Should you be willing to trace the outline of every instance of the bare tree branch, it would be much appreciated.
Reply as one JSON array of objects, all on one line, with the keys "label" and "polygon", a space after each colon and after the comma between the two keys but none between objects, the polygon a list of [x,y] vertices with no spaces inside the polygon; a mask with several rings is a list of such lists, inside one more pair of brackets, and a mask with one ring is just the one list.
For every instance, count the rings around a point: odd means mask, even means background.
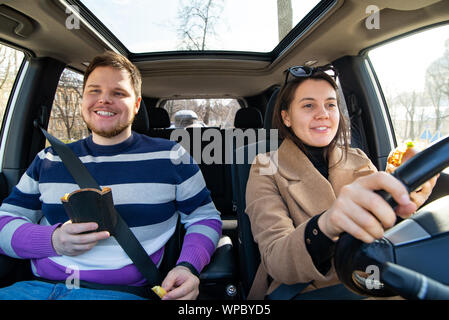
[{"label": "bare tree branch", "polygon": [[426,71],[426,77],[425,88],[426,92],[430,99],[434,108],[435,116],[435,131],[440,130],[442,124],[443,114],[444,111],[442,107],[443,100],[449,101],[449,39],[445,42],[446,49],[442,57],[439,58],[430,64]]},{"label": "bare tree branch", "polygon": [[215,31],[215,26],[220,20],[223,0],[189,0],[187,4],[182,5],[178,12],[178,18],[180,22],[178,29],[178,33],[181,41],[180,49],[193,50],[204,50],[208,49],[209,39],[218,37]]}]

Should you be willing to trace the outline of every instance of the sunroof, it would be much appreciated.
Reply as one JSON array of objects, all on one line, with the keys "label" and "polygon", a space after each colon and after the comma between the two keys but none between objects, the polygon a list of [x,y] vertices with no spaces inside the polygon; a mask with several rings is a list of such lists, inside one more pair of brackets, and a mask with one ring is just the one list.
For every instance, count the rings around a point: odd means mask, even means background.
[{"label": "sunroof", "polygon": [[130,52],[137,53],[176,51],[190,50],[201,51],[206,50],[260,52],[271,52],[292,28],[302,20],[320,1],[316,0],[162,0],[82,0],[83,4],[125,45]]}]

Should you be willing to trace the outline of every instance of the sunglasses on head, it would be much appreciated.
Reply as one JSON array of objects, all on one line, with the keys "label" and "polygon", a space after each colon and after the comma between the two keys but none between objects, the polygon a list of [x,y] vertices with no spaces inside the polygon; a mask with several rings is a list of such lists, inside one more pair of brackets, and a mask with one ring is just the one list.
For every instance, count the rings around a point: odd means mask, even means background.
[{"label": "sunglasses on head", "polygon": [[325,65],[325,66],[316,67],[300,66],[294,66],[289,68],[284,72],[286,72],[286,76],[284,84],[284,87],[286,83],[287,83],[289,75],[291,75],[296,78],[306,78],[312,76],[314,73],[319,72],[323,72],[327,74],[333,78],[335,80],[337,79],[338,75],[338,71],[333,66],[329,65]]}]

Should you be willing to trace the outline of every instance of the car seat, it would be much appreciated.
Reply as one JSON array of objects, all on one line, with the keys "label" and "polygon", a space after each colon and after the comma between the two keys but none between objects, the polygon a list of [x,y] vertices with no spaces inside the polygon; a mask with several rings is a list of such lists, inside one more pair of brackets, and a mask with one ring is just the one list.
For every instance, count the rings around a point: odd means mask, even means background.
[{"label": "car seat", "polygon": [[171,126],[170,118],[168,112],[163,108],[157,107],[159,108],[148,108],[149,128],[147,134],[152,137],[164,138],[165,139],[170,139],[170,135],[173,130],[170,126]]},{"label": "car seat", "polygon": [[[256,155],[260,152],[265,152],[277,150],[277,144],[270,143],[268,136],[263,140],[234,149],[233,160],[239,159],[237,155],[243,155],[243,163],[237,163],[233,162],[231,166],[234,204],[236,208],[238,224],[238,242],[239,270],[241,282],[243,299],[247,297],[252,284],[260,262],[260,254],[259,249],[252,236],[250,221],[245,211],[246,205],[246,200],[245,195],[247,182],[251,165]],[[273,114],[274,104],[279,91],[277,88],[273,93],[267,105],[264,122],[264,129],[271,130],[271,119]]]},{"label": "car seat", "polygon": [[263,121],[261,112],[257,109],[253,107],[249,107],[251,108],[242,108],[237,111],[235,115],[234,123],[234,127],[237,128],[245,129],[252,128],[256,129],[264,127],[263,126]]},{"label": "car seat", "polygon": [[144,134],[148,134],[148,132],[150,128],[149,123],[149,119],[147,111],[146,106],[143,100],[141,100],[140,108],[139,109],[137,114],[136,115],[132,124],[132,130],[138,133]]},{"label": "car seat", "polygon": [[[252,161],[257,153],[277,150],[282,141],[278,139],[277,143],[270,142],[269,135],[266,140],[244,146],[235,150],[234,153],[243,152],[245,156],[244,164],[232,164],[232,174],[234,194],[234,201],[237,207],[238,227],[238,248],[240,263],[240,274],[242,290],[242,296],[246,298],[250,290],[260,263],[260,251],[252,235],[251,226],[249,218],[245,211],[246,205],[245,192],[246,194],[246,186]],[[328,299],[358,299],[363,298],[346,289],[343,285],[340,284],[316,290],[303,294],[299,293],[310,283],[297,283],[299,284],[287,285],[283,284],[267,298],[272,300],[283,299],[311,299],[315,300]],[[270,130],[272,126],[272,120],[275,102],[280,89],[276,89],[269,100],[266,111],[264,121],[264,129]]]}]

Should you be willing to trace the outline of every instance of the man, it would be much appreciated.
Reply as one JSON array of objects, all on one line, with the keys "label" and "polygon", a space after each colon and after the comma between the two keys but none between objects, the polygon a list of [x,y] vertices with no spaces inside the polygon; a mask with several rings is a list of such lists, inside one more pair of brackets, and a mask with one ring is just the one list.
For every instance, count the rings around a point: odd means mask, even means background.
[{"label": "man", "polygon": [[[210,260],[221,234],[221,221],[199,169],[182,147],[171,141],[147,137],[131,131],[131,124],[139,109],[141,98],[141,78],[138,70],[127,58],[111,51],[94,58],[84,75],[82,111],[83,118],[93,135],[69,145],[101,187],[111,187],[116,209],[127,223],[155,264],[159,265],[164,255],[164,246],[174,232],[178,214],[187,231],[177,264],[167,275],[161,285],[168,292],[163,299],[195,299],[198,294],[199,281],[198,274]],[[130,287],[134,288],[143,286],[146,281],[123,250],[107,231],[96,232],[98,225],[94,223],[73,223],[69,221],[60,200],[62,196],[79,188],[51,146],[40,152],[12,192],[0,208],[0,253],[16,258],[31,259],[32,271],[41,280],[17,283],[10,287],[0,289],[0,299],[138,299],[139,297],[122,290],[71,289],[64,284],[69,275],[94,284]]]}]

